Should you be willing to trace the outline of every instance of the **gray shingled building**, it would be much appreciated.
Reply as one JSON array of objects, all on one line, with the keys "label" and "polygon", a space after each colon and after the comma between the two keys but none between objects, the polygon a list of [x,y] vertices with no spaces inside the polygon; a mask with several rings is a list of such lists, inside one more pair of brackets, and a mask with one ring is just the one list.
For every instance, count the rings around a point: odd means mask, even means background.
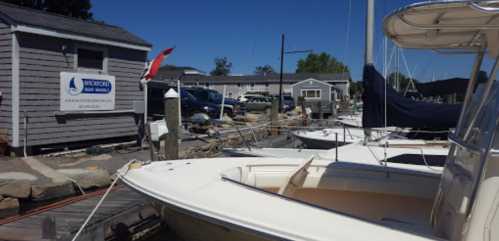
[{"label": "gray shingled building", "polygon": [[[279,92],[279,74],[255,75],[227,76],[207,76],[200,71],[191,67],[187,67],[173,68],[170,67],[166,68],[161,68],[155,80],[170,81],[175,81],[179,79],[184,86],[197,86],[214,89],[222,93],[225,84],[228,97],[235,98],[246,92],[251,91],[267,92],[272,95],[277,95]],[[313,73],[287,73],[283,75],[283,92],[289,94],[293,94],[293,85],[299,82],[310,79],[325,82],[336,90],[338,97],[349,97],[349,85],[350,73],[344,73],[331,74],[327,73],[321,74]]]},{"label": "gray shingled building", "polygon": [[152,45],[122,28],[105,24],[85,21],[8,4],[0,3],[0,136],[7,140],[9,146],[14,148],[22,147],[24,142],[24,118],[29,117],[27,132],[29,146],[40,146],[128,136],[135,136],[137,132],[137,116],[133,107],[135,103],[138,107],[144,96],[138,87],[139,78],[143,72],[148,53]]}]

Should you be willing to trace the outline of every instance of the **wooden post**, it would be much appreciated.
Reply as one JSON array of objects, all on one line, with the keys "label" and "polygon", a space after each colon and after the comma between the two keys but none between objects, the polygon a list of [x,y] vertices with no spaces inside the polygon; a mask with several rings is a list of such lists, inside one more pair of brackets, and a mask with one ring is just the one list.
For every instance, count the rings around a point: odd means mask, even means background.
[{"label": "wooden post", "polygon": [[298,101],[301,107],[302,115],[302,119],[303,123],[302,124],[303,126],[307,126],[307,122],[308,116],[307,116],[305,104],[304,97],[300,96],[299,98],[298,96]]},{"label": "wooden post", "polygon": [[271,127],[272,125],[271,131],[271,135],[273,136],[277,136],[279,133],[278,127],[277,127],[279,124],[278,120],[279,106],[278,107],[279,103],[278,101],[275,97],[272,101],[271,114]]},{"label": "wooden post", "polygon": [[175,90],[171,89],[164,95],[164,107],[165,119],[168,130],[168,132],[165,136],[164,140],[165,140],[164,150],[166,160],[175,160],[179,158],[179,131],[180,123],[179,125],[178,107],[179,95]]},{"label": "wooden post", "polygon": [[323,119],[323,115],[322,102],[320,101],[318,101],[317,104],[319,115],[319,119],[321,120]]}]

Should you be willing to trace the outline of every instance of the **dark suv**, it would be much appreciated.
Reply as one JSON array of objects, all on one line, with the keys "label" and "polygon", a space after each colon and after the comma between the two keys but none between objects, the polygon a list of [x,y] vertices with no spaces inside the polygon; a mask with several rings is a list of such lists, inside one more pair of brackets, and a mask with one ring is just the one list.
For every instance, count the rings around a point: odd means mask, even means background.
[{"label": "dark suv", "polygon": [[[203,101],[201,101],[185,89],[181,88],[181,94],[180,92],[181,102],[181,109],[182,117],[188,118],[197,113],[204,113],[208,114],[212,118],[218,118],[220,111],[219,105],[218,105]],[[149,114],[155,118],[163,118],[164,110],[164,94],[168,89],[172,88],[177,90],[177,87],[169,87],[165,88],[150,88],[149,91],[148,102],[148,106]]]},{"label": "dark suv", "polygon": [[[222,101],[223,97],[220,93],[214,90],[207,89],[196,87],[192,87],[188,88],[182,88],[182,90],[186,90],[188,92],[204,104],[215,107],[217,108],[219,113],[222,105]],[[235,115],[240,113],[241,109],[241,104],[237,100],[230,98],[226,97],[224,101],[224,112],[231,117],[234,117]]]}]

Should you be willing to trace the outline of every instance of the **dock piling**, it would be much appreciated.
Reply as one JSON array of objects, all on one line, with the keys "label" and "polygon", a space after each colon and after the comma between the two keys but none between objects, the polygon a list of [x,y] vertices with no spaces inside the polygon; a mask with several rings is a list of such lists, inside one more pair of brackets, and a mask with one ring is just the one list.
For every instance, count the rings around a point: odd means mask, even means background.
[{"label": "dock piling", "polygon": [[164,95],[164,107],[165,119],[168,130],[168,132],[165,136],[164,154],[166,160],[174,160],[179,158],[179,129],[180,125],[179,124],[178,107],[179,95],[172,88]]}]

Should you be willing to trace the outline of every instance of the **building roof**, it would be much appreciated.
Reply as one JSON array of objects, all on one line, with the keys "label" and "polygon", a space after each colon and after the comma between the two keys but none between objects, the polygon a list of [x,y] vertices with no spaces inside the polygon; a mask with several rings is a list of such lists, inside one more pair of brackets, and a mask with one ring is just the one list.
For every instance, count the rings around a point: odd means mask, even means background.
[{"label": "building roof", "polygon": [[[195,75],[173,76],[162,76],[158,74],[157,79],[160,80],[171,80],[174,78],[180,78],[182,82],[186,84],[195,83],[203,84],[207,83],[212,84],[261,84],[274,83],[279,82],[279,74],[257,75],[229,76],[217,76]],[[314,79],[327,82],[330,81],[345,81],[350,79],[350,73],[337,73],[333,74],[329,73],[320,74],[314,73],[287,73],[283,75],[283,82],[287,84],[293,84],[306,79]]]},{"label": "building roof", "polygon": [[307,78],[307,79],[297,82],[293,84],[292,83],[292,87],[293,87],[302,83],[309,82],[314,82],[324,85],[331,87],[334,86],[329,83],[324,81],[318,80],[314,78]]},{"label": "building roof", "polygon": [[150,48],[152,45],[141,38],[119,27],[97,22],[88,21],[34,9],[1,2],[0,3],[0,19],[13,26],[24,26],[70,34],[107,40],[120,42],[147,47]]},{"label": "building roof", "polygon": [[206,74],[202,71],[198,69],[188,66],[179,66],[169,65],[165,65],[160,67],[156,76],[156,79],[163,80],[176,80],[180,78],[185,75],[204,75]]}]

